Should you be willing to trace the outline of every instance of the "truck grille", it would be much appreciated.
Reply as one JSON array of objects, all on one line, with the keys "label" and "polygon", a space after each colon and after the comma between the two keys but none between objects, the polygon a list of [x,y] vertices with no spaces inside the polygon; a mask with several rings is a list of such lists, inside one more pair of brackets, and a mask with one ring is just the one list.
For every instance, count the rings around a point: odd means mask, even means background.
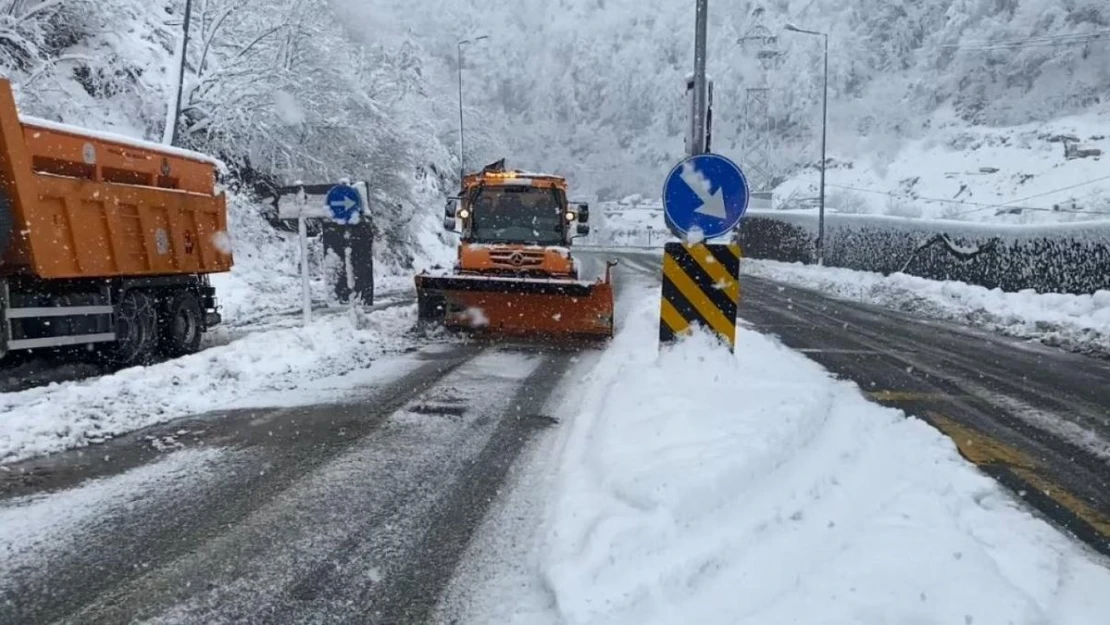
[{"label": "truck grille", "polygon": [[490,260],[493,264],[506,267],[521,268],[525,268],[536,267],[542,265],[545,254],[541,251],[511,250],[499,251],[490,251]]}]

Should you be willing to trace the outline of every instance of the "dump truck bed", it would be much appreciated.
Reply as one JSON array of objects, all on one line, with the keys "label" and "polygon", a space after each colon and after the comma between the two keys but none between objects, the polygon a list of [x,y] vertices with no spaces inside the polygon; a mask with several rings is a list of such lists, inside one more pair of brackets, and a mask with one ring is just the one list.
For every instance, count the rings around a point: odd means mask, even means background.
[{"label": "dump truck bed", "polygon": [[32,275],[42,279],[133,277],[213,273],[229,270],[233,261],[228,248],[225,196],[215,191],[216,165],[209,157],[169,147],[105,135],[32,118],[19,118],[9,86],[5,80],[0,92],[0,154],[0,198],[14,223],[0,269],[3,275]]}]

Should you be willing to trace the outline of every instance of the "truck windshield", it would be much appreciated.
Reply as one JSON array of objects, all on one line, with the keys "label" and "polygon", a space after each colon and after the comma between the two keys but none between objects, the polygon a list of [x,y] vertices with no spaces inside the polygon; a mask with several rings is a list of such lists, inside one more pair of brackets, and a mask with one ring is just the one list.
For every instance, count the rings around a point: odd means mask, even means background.
[{"label": "truck windshield", "polygon": [[480,243],[520,243],[542,245],[557,245],[563,243],[564,224],[562,216],[562,205],[557,190],[531,187],[483,187],[473,201],[470,240]]}]

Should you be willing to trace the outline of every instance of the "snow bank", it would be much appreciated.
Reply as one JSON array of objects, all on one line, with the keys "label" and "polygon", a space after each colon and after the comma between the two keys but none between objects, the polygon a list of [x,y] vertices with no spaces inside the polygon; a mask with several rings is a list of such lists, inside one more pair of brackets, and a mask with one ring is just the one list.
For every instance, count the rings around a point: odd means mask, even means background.
[{"label": "snow bank", "polygon": [[199,353],[148,367],[136,367],[95,379],[53,385],[0,395],[0,462],[8,462],[99,442],[120,434],[187,415],[220,409],[246,396],[295,388],[311,381],[366,367],[371,361],[389,350],[397,350],[407,344],[405,334],[415,323],[415,306],[379,310],[354,321],[348,314],[322,318],[307,327],[256,333],[227,345],[210,348]]},{"label": "snow bank", "polygon": [[854,385],[833,380],[818,365],[756,333],[740,330],[736,356],[710,348],[707,337],[696,337],[659,356],[656,345],[658,298],[645,289],[636,311],[587,381],[580,413],[570,422],[544,550],[545,583],[561,623],[953,623],[977,625],[1050,622],[1058,625],[1099,623],[1110,610],[1110,572],[1046,523],[1020,507],[992,481],[964,461],[949,440],[920,421],[865,401]]},{"label": "snow bank", "polygon": [[1077,351],[1110,354],[1110,291],[1099,291],[1091,295],[1039,294],[1031,291],[1009,292],[952,281],[934,281],[898,273],[887,276],[881,274],[838,268],[749,259],[742,263],[742,273],[828,293],[840,297],[962,323]]}]

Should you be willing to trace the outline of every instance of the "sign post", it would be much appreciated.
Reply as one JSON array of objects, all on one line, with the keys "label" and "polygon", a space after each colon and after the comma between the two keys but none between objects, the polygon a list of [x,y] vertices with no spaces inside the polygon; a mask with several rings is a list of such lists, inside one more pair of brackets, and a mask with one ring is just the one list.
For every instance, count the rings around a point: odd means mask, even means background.
[{"label": "sign post", "polygon": [[681,242],[665,243],[660,325],[660,342],[669,344],[696,324],[714,332],[733,350],[735,341],[735,323],[739,298],[739,246],[735,244],[706,244],[706,240],[718,238],[730,233],[740,222],[747,210],[750,195],[748,183],[740,168],[727,158],[714,154],[698,154],[687,157],[673,168],[664,183],[663,202],[666,225]]},{"label": "sign post", "polygon": [[298,191],[296,197],[296,203],[298,207],[298,234],[300,254],[302,293],[303,322],[306,327],[312,320],[311,295],[310,291],[309,268],[307,237],[307,225],[305,211],[307,204],[307,198],[303,186]]},{"label": "sign post", "polygon": [[[362,211],[363,203],[362,196],[357,189],[349,184],[347,180],[343,180],[328,192],[325,202],[332,215],[332,219],[338,224],[346,226],[352,226],[359,223]],[[355,280],[352,256],[350,228],[345,228],[344,233],[344,267],[348,290],[350,294],[349,301],[352,312],[356,309],[358,298],[355,286]]]}]

